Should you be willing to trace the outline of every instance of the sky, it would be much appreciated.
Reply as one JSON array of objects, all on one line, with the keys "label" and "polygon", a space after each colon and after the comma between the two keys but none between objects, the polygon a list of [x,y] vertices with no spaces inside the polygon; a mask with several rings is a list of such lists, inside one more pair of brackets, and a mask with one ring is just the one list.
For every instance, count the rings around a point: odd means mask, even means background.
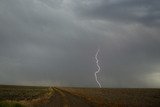
[{"label": "sky", "polygon": [[97,69],[96,62],[94,57],[98,49],[100,49],[98,57],[101,70],[97,75],[102,87],[118,87],[141,88],[160,88],[160,11],[160,0],[0,0],[0,84],[28,85],[55,86],[87,87],[98,87],[98,86],[95,80],[94,74]]}]

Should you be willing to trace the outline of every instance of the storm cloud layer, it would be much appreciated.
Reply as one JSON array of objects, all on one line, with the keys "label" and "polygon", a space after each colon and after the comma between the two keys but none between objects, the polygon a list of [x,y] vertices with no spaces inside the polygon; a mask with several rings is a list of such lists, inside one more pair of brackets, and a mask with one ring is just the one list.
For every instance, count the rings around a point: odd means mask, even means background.
[{"label": "storm cloud layer", "polygon": [[68,86],[97,87],[94,77],[94,72],[97,70],[94,56],[98,48],[101,50],[99,55],[101,70],[98,77],[103,87],[151,87],[153,88],[160,87],[160,29],[160,0],[0,0],[0,84],[34,85],[45,85]]}]

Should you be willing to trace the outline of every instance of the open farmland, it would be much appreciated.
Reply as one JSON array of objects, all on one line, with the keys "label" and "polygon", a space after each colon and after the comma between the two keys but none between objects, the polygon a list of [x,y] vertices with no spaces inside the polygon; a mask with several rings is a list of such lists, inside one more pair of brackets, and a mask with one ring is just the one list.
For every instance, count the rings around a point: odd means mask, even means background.
[{"label": "open farmland", "polygon": [[37,103],[45,102],[50,96],[52,92],[52,90],[48,87],[41,87],[25,86],[14,86],[4,85],[0,85],[0,107],[1,107],[2,104],[10,105],[7,103],[13,103],[15,105],[18,103],[19,104],[27,106],[28,105],[33,105]]},{"label": "open farmland", "polygon": [[0,107],[159,107],[160,105],[160,89],[133,89],[123,88],[125,89],[119,88],[79,88],[59,87],[41,87],[21,86],[9,86],[1,85],[0,88]]},{"label": "open farmland", "polygon": [[39,87],[23,86],[9,86],[1,85],[0,88],[0,101],[5,100],[18,100],[16,101],[21,100],[28,100],[35,99],[41,97],[46,93],[48,92],[48,88],[46,87]]},{"label": "open farmland", "polygon": [[61,88],[61,89],[66,91],[70,93],[80,97],[83,99],[88,101],[92,106],[99,107],[149,107],[160,107],[160,89],[156,89],[132,88],[100,88],[102,89],[96,88]]}]

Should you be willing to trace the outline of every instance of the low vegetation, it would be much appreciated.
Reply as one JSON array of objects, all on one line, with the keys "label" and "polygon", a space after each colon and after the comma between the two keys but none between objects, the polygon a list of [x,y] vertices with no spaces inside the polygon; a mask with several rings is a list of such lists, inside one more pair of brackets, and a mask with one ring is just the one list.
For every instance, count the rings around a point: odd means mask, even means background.
[{"label": "low vegetation", "polygon": [[43,103],[47,102],[47,101],[51,95],[52,95],[53,91],[51,88],[47,87],[41,87],[25,86],[14,86],[0,85],[0,107],[24,107],[30,105],[35,105],[41,103]]},{"label": "low vegetation", "polygon": [[95,107],[130,107],[149,107],[147,106],[154,107],[160,107],[160,89],[140,89],[118,88],[83,88],[59,88],[61,89],[77,96],[78,96],[83,99],[87,101],[91,105]]},{"label": "low vegetation", "polygon": [[[83,101],[89,105],[93,107],[160,107],[160,89],[142,89],[116,88],[74,88],[60,87],[56,89],[60,89],[65,94],[66,92],[80,98]],[[43,87],[20,86],[12,86],[0,85],[0,107],[45,107],[40,104],[44,105],[48,103],[51,99],[53,95],[57,95],[55,90],[55,88]]]},{"label": "low vegetation", "polygon": [[3,101],[1,102],[0,103],[0,107],[24,107],[26,106],[18,102],[12,101]]}]

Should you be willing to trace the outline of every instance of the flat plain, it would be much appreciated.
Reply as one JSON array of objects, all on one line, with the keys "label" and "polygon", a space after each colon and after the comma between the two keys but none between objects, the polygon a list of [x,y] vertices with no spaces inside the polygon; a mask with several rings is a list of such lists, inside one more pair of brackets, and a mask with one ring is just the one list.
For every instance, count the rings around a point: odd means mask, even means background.
[{"label": "flat plain", "polygon": [[140,88],[97,88],[67,87],[56,87],[26,86],[22,86],[4,85],[0,85],[0,107],[160,107],[160,89]]}]

